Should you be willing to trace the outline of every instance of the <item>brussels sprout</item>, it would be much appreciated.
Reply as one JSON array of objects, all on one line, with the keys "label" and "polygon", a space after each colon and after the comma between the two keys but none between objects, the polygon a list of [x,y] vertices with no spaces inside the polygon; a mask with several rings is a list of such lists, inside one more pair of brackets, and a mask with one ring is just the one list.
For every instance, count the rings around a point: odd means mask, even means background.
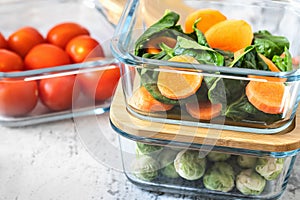
[{"label": "brussels sprout", "polygon": [[232,155],[223,153],[217,152],[209,152],[207,156],[208,160],[215,162],[220,161],[224,161],[231,157],[231,156]]},{"label": "brussels sprout", "polygon": [[234,173],[233,169],[228,163],[224,162],[216,162],[208,171],[204,176],[203,181],[205,188],[209,189],[210,190],[214,190],[218,191],[227,192],[233,189],[235,184],[234,183]]},{"label": "brussels sprout", "polygon": [[136,142],[136,147],[137,155],[151,155],[155,156],[159,154],[162,151],[163,147],[161,146],[147,144],[139,142]]},{"label": "brussels sprout", "polygon": [[257,195],[261,194],[264,189],[266,184],[266,180],[257,173],[252,169],[247,169],[242,171],[237,175],[236,182],[236,188],[242,193],[246,195]]},{"label": "brussels sprout", "polygon": [[183,150],[178,153],[175,159],[174,164],[176,172],[183,178],[189,180],[195,180],[200,179],[203,175],[205,171],[206,165],[206,158],[201,156],[199,151],[193,150]]},{"label": "brussels sprout", "polygon": [[170,149],[165,149],[159,154],[158,159],[160,163],[161,168],[162,166],[161,173],[165,176],[171,178],[178,178],[179,176],[175,169],[174,165],[174,161],[178,152]]},{"label": "brussels sprout", "polygon": [[145,155],[140,155],[142,156],[137,157],[134,163],[133,164],[133,171],[134,175],[138,178],[146,181],[150,181],[154,179],[158,176],[158,171],[160,167],[159,162],[156,161],[156,160],[149,156]]},{"label": "brussels sprout", "polygon": [[255,168],[256,171],[267,180],[273,180],[277,178],[282,171],[283,169],[284,163],[284,159],[282,158],[274,158],[268,157],[270,158],[258,158],[257,164]]},{"label": "brussels sprout", "polygon": [[239,155],[237,159],[237,163],[238,163],[240,167],[245,168],[254,168],[256,166],[257,158],[258,157],[243,155]]}]

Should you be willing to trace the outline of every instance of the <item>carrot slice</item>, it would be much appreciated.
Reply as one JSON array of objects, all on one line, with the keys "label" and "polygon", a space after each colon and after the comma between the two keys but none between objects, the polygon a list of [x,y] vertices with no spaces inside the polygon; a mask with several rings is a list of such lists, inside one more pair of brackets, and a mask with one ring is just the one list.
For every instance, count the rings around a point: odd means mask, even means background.
[{"label": "carrot slice", "polygon": [[192,102],[186,103],[186,109],[189,114],[193,117],[202,120],[210,120],[220,115],[221,114],[222,104],[218,103],[219,104],[210,104],[212,103],[208,101],[206,102]]},{"label": "carrot slice", "polygon": [[172,109],[174,105],[165,104],[160,102],[153,98],[149,92],[147,91],[145,87],[142,86],[136,90],[133,94],[129,101],[129,105],[136,109],[141,110],[139,111],[149,112],[162,111],[166,111]]},{"label": "carrot slice", "polygon": [[[172,72],[161,71],[158,76],[157,84],[158,88],[162,95],[168,98],[173,99],[182,99],[190,96],[196,93],[196,91],[200,88],[203,78],[202,74],[196,73],[189,73],[182,71],[182,73],[181,74],[180,69],[177,69]],[[197,60],[194,58],[189,56],[183,55],[179,55],[181,56],[176,56],[170,59],[169,61],[190,63],[199,64]],[[172,68],[164,66],[159,67],[161,68],[168,69],[172,69]]]},{"label": "carrot slice", "polygon": [[212,9],[206,8],[208,9],[203,9],[197,10],[193,12],[188,15],[185,21],[185,32],[187,33],[191,33],[194,31],[193,28],[194,24],[196,20],[200,19],[200,20],[197,24],[197,28],[203,32],[204,33],[212,26],[217,23],[223,21],[227,19],[220,11]]},{"label": "carrot slice", "polygon": [[267,82],[251,81],[247,84],[246,89],[246,95],[250,103],[259,110],[266,113],[271,114],[279,114],[283,113],[286,104],[289,98],[289,94],[286,90],[284,83],[280,82]]}]

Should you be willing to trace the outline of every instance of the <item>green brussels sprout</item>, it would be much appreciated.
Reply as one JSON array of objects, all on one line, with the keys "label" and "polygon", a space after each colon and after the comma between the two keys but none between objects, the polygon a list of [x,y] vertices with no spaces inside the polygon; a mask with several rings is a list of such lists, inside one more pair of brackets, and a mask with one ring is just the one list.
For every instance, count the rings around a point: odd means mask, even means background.
[{"label": "green brussels sprout", "polygon": [[252,169],[244,169],[246,170],[242,170],[237,176],[236,181],[236,188],[242,193],[246,195],[257,195],[261,194],[264,189],[266,184],[266,180],[257,173]]},{"label": "green brussels sprout", "polygon": [[282,158],[274,158],[268,157],[270,158],[258,158],[257,164],[255,168],[256,172],[257,172],[267,180],[273,180],[277,178],[282,171],[283,169],[284,163],[284,159]]},{"label": "green brussels sprout", "polygon": [[149,156],[145,155],[140,155],[142,156],[137,157],[133,164],[133,172],[136,177],[142,180],[149,181],[153,180],[154,179],[158,176],[158,171],[160,168],[159,162],[156,161],[156,160]]},{"label": "green brussels sprout", "polygon": [[177,155],[174,161],[174,164],[176,172],[183,178],[189,180],[195,180],[200,179],[203,175],[205,171],[206,165],[206,158],[201,156],[199,151],[193,150],[181,150]]},{"label": "green brussels sprout", "polygon": [[222,161],[224,161],[231,157],[231,156],[232,155],[223,153],[217,152],[209,152],[207,156],[208,160],[215,162]]},{"label": "green brussels sprout", "polygon": [[234,181],[235,176],[234,173],[233,169],[228,163],[224,162],[215,162],[214,164],[203,177],[203,181],[205,188],[209,189],[210,190],[214,190],[218,191],[227,192],[233,189],[235,184]]},{"label": "green brussels sprout", "polygon": [[257,161],[257,157],[244,155],[239,155],[237,159],[237,163],[238,163],[240,167],[245,168],[254,168],[256,165]]},{"label": "green brussels sprout", "polygon": [[161,168],[161,173],[165,176],[169,178],[178,178],[179,176],[175,169],[174,165],[174,161],[178,152],[170,149],[165,149],[159,154],[158,159],[160,163]]},{"label": "green brussels sprout", "polygon": [[139,142],[136,142],[136,147],[137,147],[136,149],[137,155],[151,155],[155,156],[159,154],[162,151],[163,147],[161,146],[147,144]]}]

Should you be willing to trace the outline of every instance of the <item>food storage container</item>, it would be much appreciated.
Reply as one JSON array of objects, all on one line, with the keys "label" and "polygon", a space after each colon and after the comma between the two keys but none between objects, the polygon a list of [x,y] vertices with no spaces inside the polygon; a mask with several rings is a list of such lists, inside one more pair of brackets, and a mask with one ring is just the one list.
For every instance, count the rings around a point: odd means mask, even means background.
[{"label": "food storage container", "polygon": [[[100,58],[93,56],[94,48],[82,63],[72,62],[66,65],[53,66],[47,68],[30,70],[13,72],[0,72],[0,124],[6,126],[21,126],[28,125],[93,114],[100,114],[108,110],[110,105],[110,96],[96,101],[93,96],[89,96],[81,84],[80,77],[90,74],[92,78],[89,83],[89,89],[95,93],[96,87],[101,74],[105,71],[112,69],[117,69],[116,60],[111,56],[109,45],[109,40],[115,28],[96,7],[94,1],[90,0],[72,0],[62,1],[58,0],[50,1],[35,0],[33,1],[0,1],[0,15],[2,19],[0,23],[0,31],[6,40],[16,31],[24,27],[32,27],[38,30],[45,39],[51,28],[62,23],[76,23],[86,28],[89,32],[90,36],[96,40],[101,46],[105,56]],[[47,82],[47,80],[69,76],[73,76],[73,95],[69,106],[62,109],[54,109],[48,107],[41,100],[40,94],[42,82]],[[52,95],[49,101],[59,104],[59,95]],[[55,87],[58,88],[67,88],[68,83],[58,82]],[[98,84],[102,83],[102,89],[108,87],[105,81]],[[61,94],[67,94],[67,90]],[[28,102],[29,106],[26,106]]]},{"label": "food storage container", "polygon": [[[300,29],[299,1],[249,1],[241,3],[233,0],[219,1],[198,1],[186,0],[174,2],[170,0],[152,2],[148,0],[130,0],[127,4],[116,30],[111,46],[114,56],[126,66],[122,72],[123,88],[127,110],[140,119],[152,121],[198,127],[209,127],[262,134],[270,134],[282,132],[292,124],[299,102],[299,67],[300,43],[298,37],[298,33]],[[195,29],[191,32],[187,32],[187,26],[191,29],[202,22],[209,23],[204,14],[198,16],[198,21],[189,21],[191,14],[199,10],[213,10],[219,13],[215,15],[210,13],[211,18],[221,15],[223,19],[210,26],[208,30]],[[282,45],[281,51],[275,54],[273,47],[278,48]],[[279,59],[287,68],[280,68]]]},{"label": "food storage container", "polygon": [[[299,126],[282,134],[268,134],[260,135],[252,133],[243,133],[234,131],[191,127],[172,124],[165,124],[158,122],[140,119],[127,111],[121,89],[119,87],[111,104],[110,119],[112,128],[118,133],[124,172],[127,177],[132,183],[145,190],[165,192],[175,194],[184,194],[217,199],[278,199],[284,192],[290,176],[300,145]],[[295,123],[299,123],[298,117]]]}]

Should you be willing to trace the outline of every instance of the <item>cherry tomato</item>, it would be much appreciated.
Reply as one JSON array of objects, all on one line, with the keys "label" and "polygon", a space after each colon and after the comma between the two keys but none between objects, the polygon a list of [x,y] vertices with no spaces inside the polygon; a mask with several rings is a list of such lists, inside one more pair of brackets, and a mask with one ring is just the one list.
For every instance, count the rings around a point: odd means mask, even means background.
[{"label": "cherry tomato", "polygon": [[43,68],[52,67],[69,64],[71,63],[70,59],[68,55],[65,51],[58,47],[52,44],[39,44],[32,48],[28,53],[25,58],[25,68],[28,70],[35,69],[39,69]]},{"label": "cherry tomato", "polygon": [[8,44],[7,41],[1,32],[0,33],[0,48],[6,48],[4,49],[8,48]]},{"label": "cherry tomato", "polygon": [[0,49],[0,71],[3,72],[16,71],[20,71],[24,69],[24,64],[22,59],[19,55],[12,51],[5,49]]},{"label": "cherry tomato", "polygon": [[84,27],[76,23],[70,22],[64,22],[66,23],[62,23],[58,24],[51,28],[47,34],[47,41],[64,49],[69,41],[73,38],[80,35],[88,35],[90,34],[88,30]]},{"label": "cherry tomato", "polygon": [[97,101],[103,101],[112,97],[120,77],[120,71],[118,67],[101,71],[90,72],[79,74],[77,75],[80,86],[81,85],[83,93],[90,98],[94,98]]},{"label": "cherry tomato", "polygon": [[101,46],[98,42],[98,41],[91,37],[87,35],[82,35],[76,37],[69,41],[66,47],[66,51],[74,62],[77,63],[83,62],[85,60],[89,58],[100,57],[104,57],[104,52]]},{"label": "cherry tomato", "polygon": [[8,80],[1,80],[0,83],[0,113],[1,115],[18,117],[16,116],[23,116],[27,114],[32,111],[35,107],[38,101],[38,87],[36,81],[11,80],[7,79]]},{"label": "cherry tomato", "polygon": [[31,49],[38,44],[46,42],[45,41],[43,37],[39,32],[38,30],[32,27],[27,26],[20,29],[11,34],[8,39],[8,44],[9,48],[17,53],[23,58],[25,57],[25,56],[30,50]]},{"label": "cherry tomato", "polygon": [[79,95],[79,90],[77,89],[73,89],[75,81],[76,76],[72,75],[68,76],[66,76],[51,78],[41,80],[39,84],[39,90],[40,96],[42,103],[46,106],[51,110],[55,111],[59,111],[68,109],[72,107],[72,101],[77,99]]}]

